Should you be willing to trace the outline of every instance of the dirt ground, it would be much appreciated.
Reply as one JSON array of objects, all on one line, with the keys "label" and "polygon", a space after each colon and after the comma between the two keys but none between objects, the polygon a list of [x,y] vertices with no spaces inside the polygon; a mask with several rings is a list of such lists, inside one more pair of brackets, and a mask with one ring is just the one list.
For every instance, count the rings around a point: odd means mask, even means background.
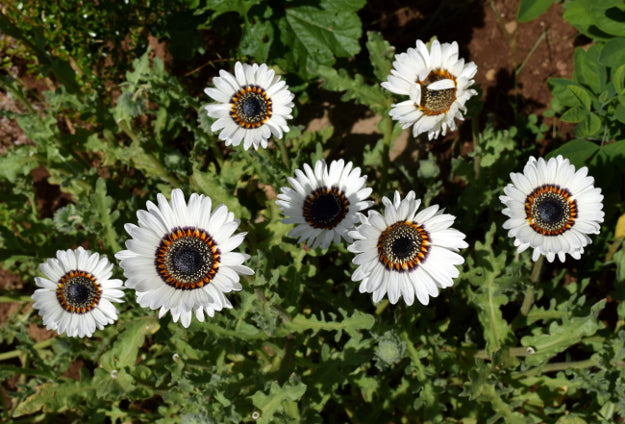
[{"label": "dirt ground", "polygon": [[[458,41],[462,57],[479,65],[476,81],[483,91],[486,111],[495,111],[498,126],[507,127],[513,124],[514,106],[518,106],[518,112],[539,114],[548,108],[551,96],[546,81],[552,77],[571,77],[573,69],[573,52],[576,45],[583,44],[584,40],[576,36],[576,30],[563,20],[561,5],[553,5],[543,16],[529,23],[517,24],[515,20],[519,0],[505,0],[483,1],[451,0],[444,2],[447,8],[440,8],[440,2],[418,0],[405,7],[406,2],[395,0],[376,0],[368,3],[361,13],[364,29],[379,31],[401,52],[414,45],[416,38],[424,33],[436,34],[442,42]],[[308,116],[299,113],[309,129],[317,129],[330,124],[334,125],[336,132],[354,137],[375,136],[380,117],[354,107],[354,116],[334,112],[334,103],[326,102],[323,107]],[[39,199],[38,206],[42,216],[51,216],[55,209],[64,204],[59,187],[48,184],[46,170],[38,168],[33,175]],[[30,142],[14,120],[0,117],[0,155],[13,146]],[[9,270],[0,270],[0,293],[31,294],[34,289],[34,281],[24,282]],[[445,27],[435,30],[427,26],[432,18],[453,9],[455,3],[465,3],[463,16],[450,15]],[[406,129],[391,152],[392,158],[410,149],[412,138]],[[0,325],[21,308],[31,307],[13,303],[0,303]],[[0,92],[0,108],[19,112],[19,106],[5,93]],[[50,337],[54,334],[34,324],[30,330],[34,341],[40,341]],[[12,73],[19,76],[23,70],[13,68]],[[560,132],[566,134],[568,128],[560,126]],[[515,80],[515,70],[523,65]]]}]

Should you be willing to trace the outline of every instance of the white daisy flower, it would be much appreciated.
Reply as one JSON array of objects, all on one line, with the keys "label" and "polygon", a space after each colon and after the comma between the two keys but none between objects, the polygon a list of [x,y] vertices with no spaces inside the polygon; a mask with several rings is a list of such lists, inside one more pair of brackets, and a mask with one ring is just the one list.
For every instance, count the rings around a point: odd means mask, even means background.
[{"label": "white daisy flower", "polygon": [[138,302],[141,306],[159,310],[159,318],[171,311],[174,322],[180,321],[185,328],[190,326],[192,311],[199,321],[204,321],[204,313],[213,316],[215,311],[233,307],[223,293],[240,290],[239,274],[250,275],[255,273],[242,263],[250,256],[232,251],[242,243],[246,233],[233,234],[240,223],[223,203],[213,210],[210,197],[192,193],[187,204],[181,189],[173,189],[170,202],[161,194],[157,194],[158,206],[148,200],[146,210],[137,211],[138,225],[126,224],[125,229],[132,238],[126,241],[127,250],[116,253],[127,280],[125,285],[136,290]]},{"label": "white daisy flower", "polygon": [[219,77],[212,78],[216,88],[206,88],[205,93],[218,103],[205,106],[208,116],[218,119],[210,126],[213,132],[220,131],[219,139],[224,140],[227,146],[231,145],[237,146],[243,141],[244,149],[248,150],[252,145],[256,150],[260,146],[267,149],[267,140],[272,136],[281,139],[284,133],[290,131],[286,119],[292,119],[291,112],[294,105],[292,101],[294,96],[289,90],[287,85],[266,64],[256,65],[250,65],[237,62],[234,71],[234,75],[224,70],[220,70]]},{"label": "white daisy flower", "polygon": [[415,297],[424,305],[429,304],[429,298],[438,296],[440,288],[450,287],[460,271],[455,267],[464,263],[464,258],[456,252],[460,249],[468,247],[463,233],[451,227],[455,219],[453,215],[443,213],[436,204],[418,212],[421,202],[411,190],[403,200],[396,190],[393,202],[384,196],[382,201],[385,206],[384,215],[374,210],[368,212],[368,216],[361,215],[361,224],[348,234],[356,240],[347,249],[356,254],[352,262],[358,266],[352,277],[352,281],[361,281],[359,289],[361,293],[372,293],[374,302],[378,302],[388,293],[389,301],[394,305],[402,296],[407,305],[412,305]]},{"label": "white daisy flower", "polygon": [[60,334],[66,333],[69,337],[91,337],[96,329],[101,329],[117,320],[117,311],[111,302],[123,302],[122,280],[111,279],[113,266],[106,257],[79,247],[75,250],[57,251],[56,258],[50,258],[39,266],[39,270],[46,277],[34,277],[38,288],[31,297],[35,300],[33,307],[38,310],[43,319],[43,323],[49,330],[53,330]]},{"label": "white daisy flower", "polygon": [[587,176],[588,168],[584,167],[576,171],[574,166],[566,159],[559,155],[546,161],[542,158],[530,157],[522,173],[510,173],[512,183],[503,188],[505,195],[499,197],[505,206],[502,213],[510,218],[503,224],[503,228],[508,230],[508,236],[515,239],[514,244],[519,252],[533,247],[532,261],[537,261],[540,255],[545,255],[549,262],[553,262],[556,256],[564,263],[567,254],[578,260],[586,247],[591,241],[587,234],[598,234],[604,215],[602,208],[603,197],[600,188],[594,188],[594,177]]},{"label": "white daisy flower", "polygon": [[373,190],[365,186],[367,176],[361,176],[361,171],[359,167],[353,168],[352,162],[344,163],[343,159],[336,161],[331,161],[329,168],[324,160],[320,160],[315,163],[314,170],[306,163],[303,168],[304,172],[299,169],[295,171],[296,178],[287,178],[291,187],[282,187],[276,203],[286,217],[282,222],[289,224],[298,224],[289,233],[290,237],[299,238],[299,242],[306,242],[312,248],[321,247],[326,250],[332,242],[339,244],[342,238],[349,242],[353,241],[347,233],[358,221],[360,212],[370,207],[374,202],[367,200]]},{"label": "white daisy flower", "polygon": [[459,56],[458,43],[441,43],[437,40],[432,41],[430,51],[421,40],[417,40],[416,48],[409,48],[406,53],[402,53],[396,56],[391,73],[381,86],[396,94],[410,96],[408,100],[393,105],[389,116],[398,121],[403,129],[412,126],[412,133],[414,137],[427,132],[430,140],[446,134],[448,128],[451,132],[456,129],[455,119],[463,120],[466,112],[465,104],[469,98],[477,94],[476,90],[468,88],[475,83],[473,78],[477,71],[477,67],[473,62],[465,63]]}]

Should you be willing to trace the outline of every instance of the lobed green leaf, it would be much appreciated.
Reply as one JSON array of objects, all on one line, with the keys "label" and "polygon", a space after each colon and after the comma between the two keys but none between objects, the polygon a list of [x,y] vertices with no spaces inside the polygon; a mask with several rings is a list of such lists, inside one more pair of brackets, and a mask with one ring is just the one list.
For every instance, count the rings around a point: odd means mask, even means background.
[{"label": "lobed green leaf", "polygon": [[521,0],[517,13],[517,21],[522,22],[528,22],[536,18],[544,13],[556,0]]}]

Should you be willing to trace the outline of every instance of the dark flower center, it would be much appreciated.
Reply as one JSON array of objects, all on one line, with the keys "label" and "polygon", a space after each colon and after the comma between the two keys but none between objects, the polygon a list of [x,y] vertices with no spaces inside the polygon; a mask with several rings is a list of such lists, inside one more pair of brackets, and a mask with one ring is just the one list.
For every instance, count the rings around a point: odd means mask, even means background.
[{"label": "dark flower center", "polygon": [[92,274],[84,271],[74,270],[63,275],[59,281],[56,293],[57,299],[62,307],[68,312],[82,314],[88,312],[97,306],[101,298],[102,290],[100,285]]},{"label": "dark flower center", "polygon": [[543,235],[550,236],[555,236],[563,233],[572,227],[577,217],[577,204],[575,200],[571,198],[571,193],[567,190],[552,184],[547,184],[537,188],[528,195],[525,202],[525,206],[526,218],[530,226],[537,232]]},{"label": "dark flower center", "polygon": [[429,233],[421,226],[415,223],[407,221],[399,221],[384,230],[379,237],[377,245],[379,260],[387,269],[401,272],[414,270],[427,256],[431,246]]},{"label": "dark flower center", "polygon": [[266,114],[267,106],[263,99],[252,93],[240,101],[240,108],[242,116],[250,117],[250,119]]},{"label": "dark flower center", "polygon": [[249,85],[243,87],[233,95],[230,102],[231,106],[230,114],[232,118],[238,125],[247,129],[253,128],[257,128],[269,120],[272,114],[272,102],[263,88],[253,85]]},{"label": "dark flower center", "polygon": [[336,187],[329,188],[321,187],[311,192],[304,202],[303,213],[306,222],[314,228],[331,229],[337,226],[345,217],[349,209],[350,204],[344,193]]},{"label": "dark flower center", "polygon": [[435,115],[447,112],[456,99],[456,87],[453,88],[438,90],[429,89],[428,86],[433,83],[445,79],[450,79],[455,81],[454,77],[446,71],[441,69],[433,70],[423,81],[417,81],[421,86],[421,102],[419,108],[427,115]]},{"label": "dark flower center", "polygon": [[201,270],[204,265],[210,261],[210,256],[205,262],[202,252],[206,250],[204,245],[196,246],[191,246],[188,240],[184,244],[180,242],[180,246],[170,255],[173,257],[172,268],[178,270],[178,272],[190,275],[194,274]]},{"label": "dark flower center", "polygon": [[547,198],[545,199],[537,205],[538,218],[544,222],[552,225],[560,221],[563,217],[565,213],[565,209],[568,205],[557,200]]},{"label": "dark flower center", "polygon": [[402,236],[398,235],[396,239],[392,241],[390,252],[391,250],[397,259],[401,261],[414,255],[419,249],[421,240],[418,235],[412,234],[406,234]]},{"label": "dark flower center", "polygon": [[155,264],[157,271],[165,283],[177,289],[189,290],[199,288],[209,283],[214,277],[219,267],[220,251],[211,236],[203,230],[194,228],[179,228],[166,235],[162,240],[156,252]]}]

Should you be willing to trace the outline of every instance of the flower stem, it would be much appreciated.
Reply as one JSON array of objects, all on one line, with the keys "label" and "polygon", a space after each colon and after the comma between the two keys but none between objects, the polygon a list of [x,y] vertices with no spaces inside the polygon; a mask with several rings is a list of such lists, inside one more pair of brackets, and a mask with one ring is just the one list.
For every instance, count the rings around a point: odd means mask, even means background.
[{"label": "flower stem", "polygon": [[471,117],[472,133],[472,137],[474,157],[474,169],[475,179],[478,180],[480,176],[481,166],[481,160],[482,154],[478,136],[479,130],[479,123],[476,115]]},{"label": "flower stem", "polygon": [[223,154],[216,140],[214,140],[208,144],[210,144],[210,147],[213,154],[213,158],[217,163],[220,170],[223,166],[224,158],[223,159]]},{"label": "flower stem", "polygon": [[539,374],[543,374],[549,372],[556,372],[570,369],[589,368],[594,367],[599,365],[599,360],[593,357],[589,359],[580,361],[566,362],[548,363],[544,365],[538,366],[521,373],[513,373],[512,377],[516,379],[531,377]]},{"label": "flower stem", "polygon": [[387,186],[388,174],[390,166],[390,151],[393,128],[393,120],[387,116],[383,118],[385,121],[384,126],[382,156],[381,158],[382,162],[382,167],[381,172],[380,185],[382,192],[386,192]]},{"label": "flower stem", "polygon": [[275,142],[279,148],[281,159],[287,171],[290,171],[291,167],[291,163],[290,162],[288,152],[286,146],[286,144],[283,138],[278,138],[280,139],[275,139]]},{"label": "flower stem", "polygon": [[378,305],[375,312],[375,315],[380,315],[386,308],[389,304],[389,303],[388,299],[383,299]]},{"label": "flower stem", "polygon": [[27,303],[31,302],[33,300],[31,296],[23,295],[17,295],[13,296],[9,295],[3,295],[5,296],[0,296],[0,303],[8,303],[12,302]]},{"label": "flower stem", "polygon": [[535,284],[539,281],[543,266],[544,262],[544,257],[545,256],[541,255],[538,260],[534,263],[531,274],[530,279],[530,283],[527,288],[523,302],[520,309],[520,313],[524,316],[527,316],[532,305],[533,305],[535,298]]},{"label": "flower stem", "polygon": [[[19,349],[16,349],[11,351],[2,353],[0,355],[0,361],[6,360],[18,357],[22,354],[27,353],[23,350]],[[33,345],[33,348],[39,350],[47,347],[51,344],[55,337],[47,339]]]}]

